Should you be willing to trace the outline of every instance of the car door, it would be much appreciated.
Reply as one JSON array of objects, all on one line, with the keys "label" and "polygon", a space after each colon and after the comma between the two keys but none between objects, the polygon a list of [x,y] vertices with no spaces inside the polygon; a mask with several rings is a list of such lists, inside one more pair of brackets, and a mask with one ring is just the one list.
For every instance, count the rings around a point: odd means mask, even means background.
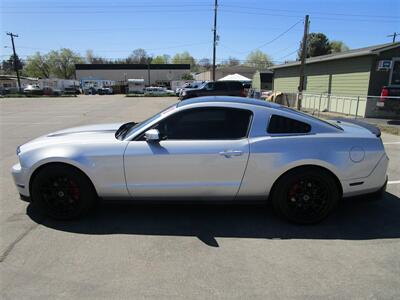
[{"label": "car door", "polygon": [[128,144],[124,157],[126,180],[129,193],[135,198],[183,198],[187,199],[202,198],[220,198],[233,199],[239,190],[246,166],[249,154],[249,145],[247,136],[252,116],[252,111],[233,108],[208,107],[189,109],[173,114],[152,127],[159,130],[162,139],[158,142],[148,142],[141,137]]},{"label": "car door", "polygon": [[220,96],[228,96],[229,94],[228,84],[226,82],[222,81],[216,81],[214,84],[214,90],[213,95]]}]

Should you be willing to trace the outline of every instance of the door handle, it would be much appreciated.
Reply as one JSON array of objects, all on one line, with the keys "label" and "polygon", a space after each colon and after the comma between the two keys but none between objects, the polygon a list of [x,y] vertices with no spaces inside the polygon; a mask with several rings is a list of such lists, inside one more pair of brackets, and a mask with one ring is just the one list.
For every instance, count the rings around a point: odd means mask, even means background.
[{"label": "door handle", "polygon": [[227,150],[225,151],[219,152],[219,154],[228,158],[234,156],[241,156],[243,153],[243,151],[237,150]]}]

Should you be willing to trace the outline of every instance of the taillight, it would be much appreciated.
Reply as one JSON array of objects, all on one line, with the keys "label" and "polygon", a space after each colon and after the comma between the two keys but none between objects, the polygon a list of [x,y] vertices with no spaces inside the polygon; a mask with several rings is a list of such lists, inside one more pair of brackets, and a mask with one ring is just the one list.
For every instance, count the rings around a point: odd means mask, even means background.
[{"label": "taillight", "polygon": [[381,92],[380,98],[379,100],[380,102],[384,102],[386,97],[389,96],[389,90],[385,87],[384,87]]},{"label": "taillight", "polygon": [[243,88],[241,88],[240,93],[241,98],[242,97],[246,97],[245,89]]}]

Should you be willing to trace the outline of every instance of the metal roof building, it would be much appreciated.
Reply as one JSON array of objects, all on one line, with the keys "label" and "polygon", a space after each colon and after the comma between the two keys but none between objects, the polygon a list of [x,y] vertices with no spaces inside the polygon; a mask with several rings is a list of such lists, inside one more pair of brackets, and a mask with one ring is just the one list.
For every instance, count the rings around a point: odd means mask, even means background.
[{"label": "metal roof building", "polygon": [[144,79],[147,86],[148,85],[169,85],[170,81],[175,80],[180,80],[184,74],[190,74],[190,64],[111,64],[76,64],[76,77],[78,80],[91,78],[126,83],[128,79]]}]

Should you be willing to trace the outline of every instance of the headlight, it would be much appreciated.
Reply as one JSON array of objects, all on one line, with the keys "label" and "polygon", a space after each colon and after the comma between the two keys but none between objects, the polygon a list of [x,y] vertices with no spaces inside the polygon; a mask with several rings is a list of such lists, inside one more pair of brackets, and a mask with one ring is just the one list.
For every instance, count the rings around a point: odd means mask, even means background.
[{"label": "headlight", "polygon": [[187,94],[186,91],[183,91],[182,94],[182,96],[185,96]]},{"label": "headlight", "polygon": [[19,155],[21,151],[20,148],[20,147],[19,145],[16,149],[16,154]]}]

